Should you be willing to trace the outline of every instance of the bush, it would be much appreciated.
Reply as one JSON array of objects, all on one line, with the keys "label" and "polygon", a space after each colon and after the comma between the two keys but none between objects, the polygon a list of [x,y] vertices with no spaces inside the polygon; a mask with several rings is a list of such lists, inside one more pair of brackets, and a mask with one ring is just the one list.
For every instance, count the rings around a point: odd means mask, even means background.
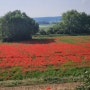
[{"label": "bush", "polygon": [[83,76],[84,80],[84,85],[81,85],[75,88],[77,89],[74,90],[90,90],[90,72],[89,71],[85,71],[84,74],[84,78]]},{"label": "bush", "polygon": [[21,11],[17,10],[16,10],[12,12],[9,12],[4,16],[0,18],[0,31],[2,34],[1,38],[2,38],[3,41],[17,41],[31,39],[32,34],[36,34],[34,33],[38,32],[39,25],[31,18],[26,15],[25,13],[21,13]]},{"label": "bush", "polygon": [[39,31],[40,35],[46,35],[47,34],[45,30],[42,29]]}]

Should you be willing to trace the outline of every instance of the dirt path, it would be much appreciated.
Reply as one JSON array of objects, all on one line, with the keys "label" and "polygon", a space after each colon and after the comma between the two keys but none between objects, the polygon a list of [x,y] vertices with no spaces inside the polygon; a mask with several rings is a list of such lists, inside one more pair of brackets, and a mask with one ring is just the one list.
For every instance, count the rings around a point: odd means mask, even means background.
[{"label": "dirt path", "polygon": [[0,90],[74,90],[76,86],[83,84],[78,82],[76,83],[71,83],[57,84],[50,84],[42,85],[38,85],[24,86],[12,87],[8,87],[0,88]]}]

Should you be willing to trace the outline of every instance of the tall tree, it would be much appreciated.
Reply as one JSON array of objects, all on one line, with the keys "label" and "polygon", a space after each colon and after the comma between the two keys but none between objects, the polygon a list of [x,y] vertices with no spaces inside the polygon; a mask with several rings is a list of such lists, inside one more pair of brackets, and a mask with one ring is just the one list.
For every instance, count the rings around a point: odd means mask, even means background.
[{"label": "tall tree", "polygon": [[1,18],[0,19],[0,29],[2,33],[2,37],[3,41],[18,41],[23,40],[30,39],[32,34],[36,34],[34,33],[38,32],[39,25],[31,18],[26,15],[25,13],[21,13],[21,11],[20,10],[16,10],[12,12],[9,12],[4,16]]},{"label": "tall tree", "polygon": [[72,34],[75,33],[80,33],[80,27],[81,29],[80,24],[80,13],[79,13],[75,10],[71,10],[73,11],[69,11],[63,14],[62,18],[62,22],[64,26],[66,33]]},{"label": "tall tree", "polygon": [[[54,26],[53,25],[52,31],[55,33],[60,33],[63,34],[61,33],[68,34],[73,34],[71,35],[78,34],[90,34],[90,15],[88,15],[84,12],[81,13],[76,11],[77,10],[70,10],[72,11],[68,11],[62,15],[62,19],[60,23],[59,23]],[[50,29],[49,29],[50,31],[52,30]]]}]

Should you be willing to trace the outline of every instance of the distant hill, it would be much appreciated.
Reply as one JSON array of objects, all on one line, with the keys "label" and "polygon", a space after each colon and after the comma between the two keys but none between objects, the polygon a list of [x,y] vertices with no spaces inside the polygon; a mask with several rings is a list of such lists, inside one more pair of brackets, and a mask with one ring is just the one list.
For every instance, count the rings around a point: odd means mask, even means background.
[{"label": "distant hill", "polygon": [[60,22],[60,21],[62,17],[60,16],[56,16],[54,17],[41,17],[33,18],[37,23],[42,24],[53,24],[59,22]]}]

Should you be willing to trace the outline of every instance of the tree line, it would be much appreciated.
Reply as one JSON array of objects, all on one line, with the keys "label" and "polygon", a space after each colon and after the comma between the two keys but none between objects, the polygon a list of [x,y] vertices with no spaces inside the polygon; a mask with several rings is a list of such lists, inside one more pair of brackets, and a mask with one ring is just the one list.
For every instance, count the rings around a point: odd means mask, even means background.
[{"label": "tree line", "polygon": [[40,31],[40,34],[45,34],[43,35],[48,34],[68,34],[72,35],[83,34],[90,34],[90,15],[88,15],[84,12],[79,12],[75,10],[70,10],[72,11],[68,11],[65,13],[63,13],[61,21],[52,27],[51,26],[48,30],[44,30]]},{"label": "tree line", "polygon": [[65,13],[63,13],[61,21],[56,24],[53,26],[49,28],[47,29],[49,30],[39,30],[39,24],[34,21],[36,20],[34,20],[28,16],[27,17],[26,13],[20,11],[20,10],[16,10],[12,12],[9,12],[5,15],[0,18],[0,37],[2,41],[18,41],[31,39],[33,34],[36,34],[38,32],[43,35],[50,34],[67,34],[71,35],[84,34],[90,34],[90,15],[88,15],[84,12],[79,12],[75,10],[68,11]]}]

